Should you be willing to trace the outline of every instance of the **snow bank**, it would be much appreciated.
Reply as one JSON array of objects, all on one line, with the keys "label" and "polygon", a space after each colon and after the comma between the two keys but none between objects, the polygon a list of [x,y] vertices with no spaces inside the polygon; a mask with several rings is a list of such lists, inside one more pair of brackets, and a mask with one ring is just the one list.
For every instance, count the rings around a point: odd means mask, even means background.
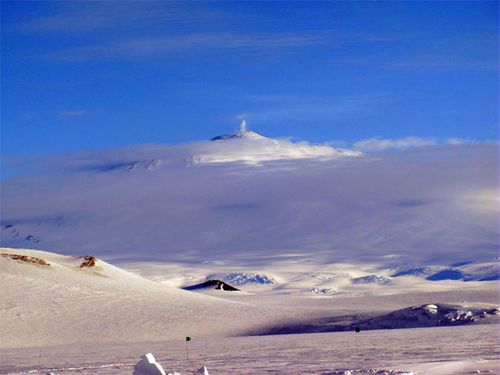
[{"label": "snow bank", "polygon": [[152,353],[147,353],[141,357],[141,360],[135,365],[133,375],[166,375],[166,373],[163,369],[161,365],[157,363]]}]

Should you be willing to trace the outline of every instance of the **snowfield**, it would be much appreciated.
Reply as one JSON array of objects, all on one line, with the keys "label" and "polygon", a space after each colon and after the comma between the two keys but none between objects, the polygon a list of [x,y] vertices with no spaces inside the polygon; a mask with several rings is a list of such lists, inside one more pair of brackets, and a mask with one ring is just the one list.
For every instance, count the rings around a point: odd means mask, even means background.
[{"label": "snowfield", "polygon": [[500,266],[498,256],[498,143],[488,142],[432,145],[379,152],[354,145],[336,146],[267,138],[242,126],[240,130],[204,141],[173,146],[146,145],[110,150],[51,156],[42,159],[15,162],[10,176],[2,182],[0,236],[0,372],[16,374],[130,374],[142,356],[144,369],[156,362],[146,354],[151,352],[167,373],[191,374],[204,366],[213,374],[337,374],[443,374],[500,373],[498,321]]},{"label": "snowfield", "polygon": [[[130,374],[134,365],[143,354],[152,352],[165,369],[189,374],[206,364],[212,374],[328,374],[349,371],[353,374],[396,373],[416,369],[413,374],[436,373],[460,373],[458,368],[496,369],[500,362],[497,333],[498,282],[467,283],[454,280],[455,288],[448,284],[444,290],[405,294],[396,288],[389,295],[376,291],[390,286],[375,283],[368,291],[363,283],[350,286],[362,288],[357,293],[345,292],[318,299],[311,295],[281,293],[268,285],[250,286],[251,292],[230,291],[211,289],[205,292],[185,291],[132,274],[91,256],[73,257],[29,249],[0,248],[1,314],[0,373],[38,373],[53,372],[57,374],[85,373],[90,374]],[[431,372],[422,364],[435,361],[455,363],[451,372]],[[340,332],[307,334],[302,332],[319,332],[332,330],[332,324],[341,326],[349,332]],[[189,343],[190,359],[185,359],[185,336],[193,336],[193,341]],[[313,274],[314,279],[335,280],[324,273]],[[430,300],[449,303],[438,303],[409,307]],[[405,327],[427,327],[431,328],[388,330],[382,328],[401,328]],[[354,326],[361,327],[361,333],[354,333]],[[449,324],[459,325],[455,327],[434,327]],[[449,304],[466,301],[466,306]],[[275,335],[281,332],[302,334]],[[465,358],[467,363],[455,364]]]},{"label": "snowfield", "polygon": [[[210,375],[232,374],[239,375],[281,374],[286,375],[324,375],[349,370],[356,375],[373,375],[381,370],[412,371],[414,375],[449,375],[478,374],[477,369],[483,374],[498,374],[500,355],[498,338],[490,327],[483,325],[418,329],[367,331],[357,334],[349,332],[222,338],[194,338],[190,344],[189,361],[185,356],[184,338],[172,341],[150,342],[107,345],[86,345],[17,350],[1,350],[0,373],[25,374],[32,370],[39,375],[51,370],[57,375],[89,374],[104,375],[131,375],[134,366],[143,354],[151,352],[167,373],[176,371],[184,375],[189,375],[202,366],[207,366]],[[37,372],[39,355],[41,366]]]}]

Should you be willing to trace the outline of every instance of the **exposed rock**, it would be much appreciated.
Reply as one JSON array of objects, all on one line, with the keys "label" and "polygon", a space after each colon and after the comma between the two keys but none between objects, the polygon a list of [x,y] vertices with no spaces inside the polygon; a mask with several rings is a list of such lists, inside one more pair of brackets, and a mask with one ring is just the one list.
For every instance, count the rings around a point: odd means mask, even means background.
[{"label": "exposed rock", "polygon": [[46,266],[50,266],[50,263],[49,263],[43,259],[31,256],[15,254],[1,253],[0,255],[3,257],[8,258],[13,260],[22,261],[27,263],[31,263]]},{"label": "exposed rock", "polygon": [[80,268],[88,268],[95,267],[96,265],[97,260],[95,257],[91,256],[83,256],[82,258],[81,256],[82,261],[80,264]]},{"label": "exposed rock", "polygon": [[228,291],[238,291],[240,290],[236,288],[227,283],[224,282],[220,280],[207,280],[205,282],[182,288],[185,290],[189,290],[206,289],[204,288],[212,289]]}]

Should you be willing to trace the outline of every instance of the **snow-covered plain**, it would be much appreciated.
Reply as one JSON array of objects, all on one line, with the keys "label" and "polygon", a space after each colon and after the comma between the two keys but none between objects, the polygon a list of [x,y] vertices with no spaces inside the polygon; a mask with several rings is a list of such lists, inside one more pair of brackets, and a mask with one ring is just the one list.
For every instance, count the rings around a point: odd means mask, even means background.
[{"label": "snow-covered plain", "polygon": [[[371,153],[370,148],[338,147],[266,138],[243,127],[240,131],[206,141],[174,146],[154,145],[50,157],[36,161],[3,182],[0,248],[0,372],[22,373],[41,369],[60,373],[128,374],[142,355],[151,351],[166,370],[190,373],[206,364],[212,374],[335,374],[345,370],[357,375],[373,369],[412,370],[416,374],[454,374],[484,371],[499,372],[498,327],[499,286],[498,239],[498,143],[427,144],[420,147]],[[188,291],[181,289],[213,279],[224,281],[242,290],[233,292],[204,288]],[[317,332],[337,330],[339,324],[350,332],[269,335],[278,332]],[[192,336],[190,361],[185,361],[185,336]],[[429,328],[365,331],[370,328],[427,326]],[[363,330],[358,335],[351,331],[358,324]],[[467,326],[446,327],[447,323]]]},{"label": "snow-covered plain", "polygon": [[[83,257],[69,257],[35,250],[0,248],[0,274],[2,289],[0,330],[2,334],[0,354],[1,373],[25,373],[40,368],[58,373],[117,374],[131,373],[135,359],[148,352],[153,352],[163,367],[189,374],[203,364],[212,369],[211,373],[258,374],[262,373],[291,374],[321,374],[344,369],[367,371],[371,369],[412,369],[416,363],[467,360],[464,366],[471,366],[471,361],[490,361],[480,364],[481,368],[495,369],[499,362],[497,327],[495,316],[483,319],[486,324],[461,327],[445,327],[418,329],[366,331],[357,334],[352,331],[320,334],[253,336],[257,333],[270,333],[277,328],[290,327],[327,318],[349,319],[360,314],[364,317],[376,316],[418,303],[433,301],[464,304],[485,310],[495,308],[499,301],[497,282],[476,282],[450,281],[461,284],[431,291],[377,293],[377,289],[342,293],[325,298],[269,291],[261,293],[254,287],[251,292],[230,292],[212,289],[211,295],[186,291],[140,277],[96,259],[94,263]],[[189,361],[184,360],[184,336],[192,336]],[[437,282],[425,281],[433,286]]]},{"label": "snow-covered plain", "polygon": [[380,331],[322,333],[294,335],[217,338],[194,338],[190,344],[189,361],[185,358],[184,340],[106,345],[85,345],[19,350],[0,350],[1,360],[0,373],[24,374],[37,369],[40,360],[40,371],[30,372],[43,374],[50,369],[56,374],[131,374],[134,365],[144,353],[152,352],[157,360],[167,372],[176,371],[184,375],[191,374],[203,365],[207,366],[211,374],[255,375],[260,374],[321,375],[347,369],[360,371],[352,374],[369,374],[369,369],[411,371],[416,375],[431,374],[452,375],[484,373],[494,375],[499,373],[500,355],[498,335],[489,326],[450,327]]}]

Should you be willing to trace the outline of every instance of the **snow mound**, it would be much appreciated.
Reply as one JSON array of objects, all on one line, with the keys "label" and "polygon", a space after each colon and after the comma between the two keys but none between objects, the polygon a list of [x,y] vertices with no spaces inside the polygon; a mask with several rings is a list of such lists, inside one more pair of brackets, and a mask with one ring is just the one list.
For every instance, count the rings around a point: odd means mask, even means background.
[{"label": "snow mound", "polygon": [[160,364],[156,362],[156,361],[152,353],[147,353],[141,357],[140,361],[136,364],[134,368],[133,375],[166,375],[166,373]]}]

